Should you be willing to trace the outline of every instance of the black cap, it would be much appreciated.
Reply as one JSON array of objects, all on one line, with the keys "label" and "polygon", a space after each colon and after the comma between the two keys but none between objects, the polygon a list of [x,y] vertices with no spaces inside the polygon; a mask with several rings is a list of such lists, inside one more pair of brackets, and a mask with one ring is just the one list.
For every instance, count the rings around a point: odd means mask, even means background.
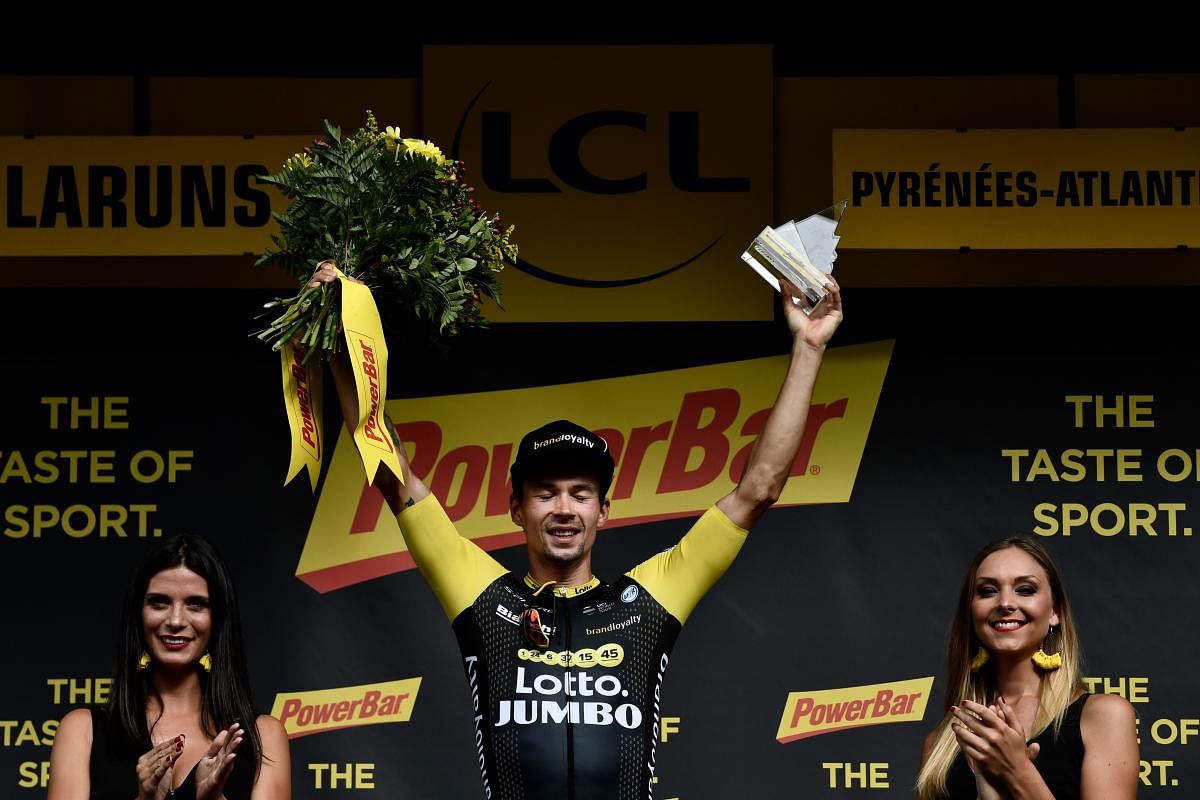
[{"label": "black cap", "polygon": [[526,478],[555,471],[580,469],[592,474],[598,479],[601,497],[605,497],[612,482],[615,465],[605,440],[587,429],[567,420],[556,420],[525,434],[518,447],[516,458],[511,468],[513,490],[519,493]]}]

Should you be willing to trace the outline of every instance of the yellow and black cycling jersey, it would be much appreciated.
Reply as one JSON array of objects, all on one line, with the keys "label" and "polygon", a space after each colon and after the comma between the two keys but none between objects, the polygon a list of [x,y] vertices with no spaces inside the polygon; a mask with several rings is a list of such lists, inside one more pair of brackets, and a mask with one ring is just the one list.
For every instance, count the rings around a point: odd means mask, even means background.
[{"label": "yellow and black cycling jersey", "polygon": [[[471,692],[478,763],[485,796],[494,800],[619,800],[652,797],[661,709],[662,683],[679,630],[701,597],[726,570],[748,534],[714,506],[708,510],[675,547],[649,558],[610,584],[595,578],[580,587],[550,587],[540,593],[532,579],[516,577],[472,542],[460,536],[432,494],[397,515],[413,559],[439,599],[458,639]],[[550,643],[544,649],[534,646],[519,630],[524,609],[535,608]]]}]

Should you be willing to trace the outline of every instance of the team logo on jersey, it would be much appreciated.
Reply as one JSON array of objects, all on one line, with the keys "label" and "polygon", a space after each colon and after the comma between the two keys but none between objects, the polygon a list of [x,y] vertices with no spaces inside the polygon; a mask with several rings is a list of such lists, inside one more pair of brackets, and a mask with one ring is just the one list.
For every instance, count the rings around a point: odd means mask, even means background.
[{"label": "team logo on jersey", "polygon": [[625,603],[628,604],[633,602],[637,599],[639,592],[637,585],[630,585],[623,590],[619,598]]},{"label": "team logo on jersey", "polygon": [[633,703],[620,701],[629,697],[629,691],[623,687],[617,675],[609,674],[593,677],[586,669],[576,672],[568,671],[562,674],[526,674],[525,667],[516,667],[515,699],[500,699],[492,726],[499,728],[508,725],[553,724],[594,725],[603,726],[618,725],[629,730],[636,730],[641,726],[643,717],[641,709]]}]

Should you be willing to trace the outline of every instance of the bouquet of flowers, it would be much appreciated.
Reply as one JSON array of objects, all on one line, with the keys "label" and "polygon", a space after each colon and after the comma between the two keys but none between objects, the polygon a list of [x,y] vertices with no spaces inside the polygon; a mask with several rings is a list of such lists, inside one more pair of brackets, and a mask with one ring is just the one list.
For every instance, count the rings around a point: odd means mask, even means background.
[{"label": "bouquet of flowers", "polygon": [[288,158],[278,173],[259,180],[278,188],[291,203],[283,213],[272,212],[281,230],[257,263],[277,263],[299,281],[302,288],[295,296],[270,302],[266,307],[284,309],[258,336],[279,352],[284,399],[291,433],[291,455],[285,484],[306,469],[315,491],[326,446],[322,425],[322,370],[319,362],[308,363],[315,353],[328,360],[345,341],[354,378],[360,413],[352,434],[368,477],[382,464],[403,481],[393,437],[387,433],[383,407],[387,397],[387,328],[411,345],[416,338],[436,344],[463,327],[487,324],[478,306],[486,296],[499,302],[499,273],[505,263],[515,263],[517,249],[498,215],[484,214],[464,181],[463,163],[447,159],[432,142],[402,137],[394,126],[381,130],[370,110],[365,125],[348,137],[326,120],[324,134],[303,151]]},{"label": "bouquet of flowers", "polygon": [[486,214],[472,197],[473,189],[464,182],[464,163],[446,158],[432,142],[403,137],[392,125],[382,130],[370,110],[365,125],[348,137],[326,120],[324,134],[303,151],[288,158],[278,173],[259,179],[278,188],[291,203],[284,213],[272,213],[281,230],[256,264],[276,263],[302,283],[298,294],[266,304],[284,311],[257,335],[278,351],[290,341],[303,348],[305,362],[316,352],[327,358],[339,347],[340,299],[337,281],[307,286],[315,268],[329,261],[348,278],[364,283],[373,292],[384,327],[437,342],[465,327],[487,325],[479,306],[485,296],[500,302],[499,274],[505,263],[515,263],[518,248],[512,241],[513,226],[504,227],[499,216]]}]

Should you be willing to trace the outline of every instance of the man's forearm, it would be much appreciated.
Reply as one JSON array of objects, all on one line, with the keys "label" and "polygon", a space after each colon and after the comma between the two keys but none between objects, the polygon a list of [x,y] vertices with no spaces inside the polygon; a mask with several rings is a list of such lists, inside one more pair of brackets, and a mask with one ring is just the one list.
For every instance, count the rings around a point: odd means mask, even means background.
[{"label": "man's forearm", "polygon": [[398,514],[402,508],[409,506],[429,495],[429,490],[421,480],[414,475],[404,449],[403,443],[397,433],[395,424],[385,412],[384,419],[395,447],[404,479],[403,484],[382,464],[378,467],[373,485],[380,491],[394,514]]},{"label": "man's forearm", "polygon": [[[429,493],[427,487],[413,473],[402,443],[389,416],[385,412],[384,417],[387,429],[392,438],[404,479],[403,484],[385,467],[381,464],[371,482],[381,493],[394,514],[398,514],[401,509],[421,499]],[[358,420],[358,410],[357,393],[351,364],[344,351],[334,356],[329,363],[347,430],[352,433]]]},{"label": "man's forearm", "polygon": [[805,429],[813,391],[825,348],[812,346],[796,336],[787,374],[775,403],[752,449],[743,473],[735,490],[718,504],[731,520],[742,527],[749,528],[778,498],[788,478]]}]

